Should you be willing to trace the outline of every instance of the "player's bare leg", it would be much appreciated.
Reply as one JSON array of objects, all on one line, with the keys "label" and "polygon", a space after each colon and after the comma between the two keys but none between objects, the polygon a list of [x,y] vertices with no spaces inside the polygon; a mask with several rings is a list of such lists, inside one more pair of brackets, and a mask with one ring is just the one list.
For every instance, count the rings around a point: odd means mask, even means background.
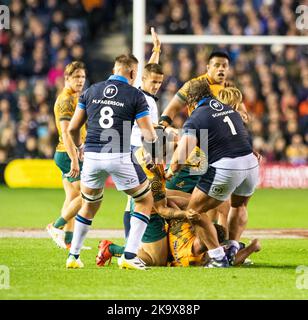
[{"label": "player's bare leg", "polygon": [[130,225],[131,225],[124,252],[123,257],[122,255],[118,262],[120,268],[125,269],[132,269],[147,270],[144,262],[137,257],[137,253],[140,245],[142,237],[145,231],[149,221],[153,205],[154,203],[148,179],[139,186],[125,191],[129,195],[134,199],[135,203],[135,208],[134,212],[131,216]]},{"label": "player's bare leg", "polygon": [[252,253],[257,252],[261,250],[261,245],[258,239],[253,239],[249,245],[243,249],[238,252],[235,257],[234,264],[235,265],[239,265],[244,263],[245,261]]},{"label": "player's bare leg", "polygon": [[229,237],[228,218],[229,213],[230,209],[230,200],[226,200],[220,205],[215,209],[218,211],[218,221],[217,223],[225,228],[226,232],[226,239],[230,238]]},{"label": "player's bare leg", "polygon": [[236,255],[240,248],[238,242],[242,234],[245,229],[247,222],[248,213],[247,212],[247,205],[250,197],[234,195],[231,195],[231,208],[229,214],[228,220],[229,230],[229,242],[226,254],[228,258],[230,264],[234,264],[234,260]]},{"label": "player's bare leg", "polygon": [[207,235],[205,239],[206,245],[209,250],[219,247],[218,238],[217,240],[216,232],[215,228],[210,218],[206,213],[210,210],[215,208],[223,202],[218,200],[217,200],[209,196],[205,193],[197,188],[195,188],[190,199],[187,209],[192,209],[202,214],[202,225],[205,229]]},{"label": "player's bare leg", "polygon": [[232,195],[231,198],[231,206],[228,217],[229,235],[229,239],[239,241],[242,234],[246,227],[248,220],[248,216],[247,205],[250,197],[246,197],[234,195]]},{"label": "player's bare leg", "polygon": [[80,181],[75,181],[71,183],[66,180],[65,190],[67,196],[65,200],[69,202],[67,206],[62,208],[61,217],[60,222],[66,223],[63,229],[65,233],[65,239],[64,239],[66,247],[70,247],[73,235],[74,225],[74,218],[80,209],[82,204],[82,202],[80,192]]},{"label": "player's bare leg", "polygon": [[82,248],[84,240],[91,226],[92,221],[98,210],[100,206],[103,196],[103,188],[95,189],[89,188],[81,184],[82,206],[75,219],[75,224],[73,237],[71,246],[69,256],[66,263],[66,268],[82,268],[83,264],[79,257],[81,248]]},{"label": "player's bare leg", "polygon": [[61,215],[54,223],[47,226],[47,230],[52,238],[60,248],[66,249],[68,244],[70,244],[73,236],[73,223],[72,221],[68,227],[67,224],[70,219],[76,215],[81,206],[80,187],[80,181],[70,182],[67,179],[63,179],[63,184],[65,192],[65,200],[62,207]]},{"label": "player's bare leg", "polygon": [[192,194],[191,199],[188,205],[187,209],[192,209],[202,214],[202,219],[198,222],[194,222],[195,227],[197,232],[202,232],[205,244],[208,249],[208,254],[211,259],[207,267],[224,267],[228,266],[228,264],[223,247],[220,246],[218,239],[216,230],[210,218],[206,214],[210,209],[214,209],[222,203],[222,201],[213,198],[197,188],[195,188]]}]

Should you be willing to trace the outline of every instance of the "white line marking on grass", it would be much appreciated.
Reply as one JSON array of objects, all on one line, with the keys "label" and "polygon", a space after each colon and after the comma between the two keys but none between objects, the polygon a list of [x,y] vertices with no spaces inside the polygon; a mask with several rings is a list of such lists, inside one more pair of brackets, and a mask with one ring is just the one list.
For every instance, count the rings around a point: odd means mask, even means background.
[{"label": "white line marking on grass", "polygon": [[[288,229],[251,229],[245,230],[242,236],[244,238],[253,239],[251,238],[266,239],[303,239],[308,238],[308,229],[294,228]],[[0,228],[0,238],[49,238],[49,236],[44,229],[30,229],[16,228],[18,229],[10,228]],[[124,238],[124,229],[94,229],[90,230],[87,236],[89,238],[100,238],[104,239],[113,238]]]}]

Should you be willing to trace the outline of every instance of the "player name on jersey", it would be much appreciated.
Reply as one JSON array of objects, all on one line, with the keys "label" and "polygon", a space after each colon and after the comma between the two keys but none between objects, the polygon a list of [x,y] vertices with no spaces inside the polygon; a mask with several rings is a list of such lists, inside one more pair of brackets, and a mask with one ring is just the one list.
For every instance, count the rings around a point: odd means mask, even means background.
[{"label": "player name on jersey", "polygon": [[121,76],[113,75],[106,80],[95,84],[89,87],[80,97],[78,105],[81,108],[86,110],[88,121],[87,135],[85,145],[85,152],[104,153],[130,153],[130,147],[131,143],[130,138],[134,121],[143,117],[149,115],[149,107],[143,93],[139,90],[129,85],[127,79]]},{"label": "player name on jersey", "polygon": [[208,157],[208,163],[211,164],[223,158],[234,158],[244,156],[252,153],[252,146],[250,145],[248,133],[238,112],[234,111],[230,106],[223,104],[214,98],[212,97],[206,97],[199,102],[197,108],[192,113],[189,119],[185,123],[183,128],[185,133],[195,135],[198,141],[197,144],[200,148]]}]

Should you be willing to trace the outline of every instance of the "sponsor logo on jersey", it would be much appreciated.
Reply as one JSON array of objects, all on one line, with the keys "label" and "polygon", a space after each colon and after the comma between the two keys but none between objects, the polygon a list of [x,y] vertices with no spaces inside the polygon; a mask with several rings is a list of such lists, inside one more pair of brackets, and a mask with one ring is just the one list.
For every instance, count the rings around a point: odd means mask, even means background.
[{"label": "sponsor logo on jersey", "polygon": [[183,188],[185,184],[185,182],[183,181],[180,182],[175,185],[179,188]]},{"label": "sponsor logo on jersey", "polygon": [[118,88],[113,84],[111,85],[109,85],[104,89],[103,94],[106,98],[110,99],[116,96],[118,92]]},{"label": "sponsor logo on jersey", "polygon": [[214,99],[212,99],[211,101],[210,99],[209,106],[216,111],[222,111],[224,107],[220,102]]}]

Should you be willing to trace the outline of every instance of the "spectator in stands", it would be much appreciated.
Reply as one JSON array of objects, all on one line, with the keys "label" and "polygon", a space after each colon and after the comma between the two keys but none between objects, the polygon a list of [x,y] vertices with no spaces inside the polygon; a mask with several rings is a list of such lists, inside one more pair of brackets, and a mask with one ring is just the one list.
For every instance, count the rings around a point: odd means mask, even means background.
[{"label": "spectator in stands", "polygon": [[294,165],[298,165],[305,164],[307,163],[308,153],[308,146],[303,143],[303,139],[301,135],[297,134],[296,134],[292,136],[292,140],[290,145],[287,147],[286,152],[287,157],[289,162]]}]

